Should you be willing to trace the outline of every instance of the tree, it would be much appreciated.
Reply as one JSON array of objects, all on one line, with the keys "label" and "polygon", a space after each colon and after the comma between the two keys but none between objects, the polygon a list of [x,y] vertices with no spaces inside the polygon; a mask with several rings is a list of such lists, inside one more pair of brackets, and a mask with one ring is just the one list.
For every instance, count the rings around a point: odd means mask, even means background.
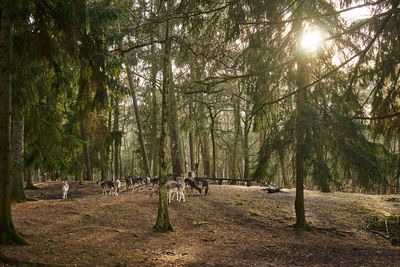
[{"label": "tree", "polygon": [[[165,32],[163,62],[163,74],[162,97],[161,131],[159,153],[159,195],[158,214],[156,222],[153,228],[157,231],[161,231],[165,232],[174,230],[169,218],[168,207],[168,201],[166,184],[167,182],[167,161],[166,154],[169,108],[169,101],[168,99],[170,90],[169,88],[170,84],[171,62],[171,39],[169,33],[169,20],[167,19],[164,30]],[[168,9],[170,4],[168,0]]]},{"label": "tree", "polygon": [[114,96],[114,122],[113,131],[115,135],[114,144],[114,161],[115,179],[120,179],[120,163],[119,150],[121,143],[121,137],[118,133],[119,133],[119,101],[118,96]]},{"label": "tree", "polygon": [[177,108],[177,102],[172,73],[171,71],[169,101],[169,131],[171,155],[172,167],[174,173],[181,175],[185,172],[183,156],[181,140],[180,135],[180,127]]},{"label": "tree", "polygon": [[24,191],[23,168],[24,162],[23,158],[24,144],[24,119],[22,118],[18,119],[14,116],[12,124],[12,143],[11,141],[12,158],[11,171],[12,169],[11,197],[12,201],[18,202],[22,202],[28,199]]},{"label": "tree", "polygon": [[27,244],[25,240],[15,228],[12,221],[11,210],[10,188],[11,180],[11,160],[10,156],[11,142],[11,94],[12,90],[11,85],[11,60],[12,54],[11,23],[12,5],[10,1],[5,5],[1,4],[0,7],[0,242],[3,244],[9,244],[14,242],[20,244]]}]

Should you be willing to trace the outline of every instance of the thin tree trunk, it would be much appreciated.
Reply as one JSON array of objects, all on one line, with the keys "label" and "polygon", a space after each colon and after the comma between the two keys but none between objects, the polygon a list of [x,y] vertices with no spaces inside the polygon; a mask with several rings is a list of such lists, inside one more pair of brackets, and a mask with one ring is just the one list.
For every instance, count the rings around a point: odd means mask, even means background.
[{"label": "thin tree trunk", "polygon": [[114,121],[113,130],[115,138],[114,141],[114,166],[115,174],[114,179],[119,179],[120,181],[120,168],[119,159],[120,161],[119,154],[119,148],[121,143],[121,139],[120,135],[116,136],[116,133],[119,132],[119,101],[117,97],[115,97],[114,102]]},{"label": "thin tree trunk", "polygon": [[[157,86],[156,82],[157,70],[157,66],[156,62],[152,62],[151,72],[152,94],[152,112],[151,117],[152,119],[151,137],[151,146],[150,161],[152,161],[152,171],[153,177],[158,175],[157,174],[158,170],[157,147],[157,115],[158,111],[157,100]],[[153,46],[152,44],[151,49],[153,56],[155,53],[154,49],[155,51],[154,44]]]},{"label": "thin tree trunk", "polygon": [[129,67],[128,65],[126,69],[127,73],[127,76],[131,91],[133,102],[136,121],[138,132],[138,139],[140,144],[141,150],[142,155],[143,165],[146,175],[150,175],[150,171],[148,163],[147,155],[145,146],[144,139],[142,132],[141,121],[137,102],[135,85],[134,85]]},{"label": "thin tree trunk", "polygon": [[79,96],[78,105],[80,116],[80,130],[81,138],[84,142],[82,152],[82,159],[84,163],[85,167],[84,174],[84,180],[88,181],[92,180],[91,165],[89,155],[89,148],[88,144],[89,139],[88,126],[88,117],[86,113],[86,107],[88,104],[89,92],[89,83],[88,64],[85,60],[81,60],[80,74],[79,83]]},{"label": "thin tree trunk", "polygon": [[173,172],[179,175],[183,175],[184,173],[182,146],[180,136],[178,114],[176,104],[176,99],[173,82],[172,71],[170,77],[170,83],[169,87],[170,92],[169,97],[169,131],[171,155],[172,166]]},{"label": "thin tree trunk", "polygon": [[211,136],[212,150],[212,162],[213,160],[212,169],[212,177],[217,177],[217,173],[216,175],[217,169],[216,148],[215,133],[215,117],[212,112],[212,110],[210,106],[207,106],[209,112],[210,120],[211,118],[210,129]]},{"label": "thin tree trunk", "polygon": [[[189,131],[189,147],[190,165],[190,171],[194,171],[195,165],[195,161],[194,146],[193,127],[191,127]],[[192,122],[193,122],[193,103],[191,99],[189,101],[189,121]]]},{"label": "thin tree trunk", "polygon": [[[236,97],[234,103],[234,114],[235,130],[234,145],[233,149],[232,166],[232,177],[234,178],[238,178],[239,176],[239,153],[240,155],[239,146],[241,133],[240,112],[240,99]],[[232,180],[231,184],[235,184],[237,182],[233,181]]]},{"label": "thin tree trunk", "polygon": [[11,176],[10,170],[11,168],[10,155],[11,131],[11,93],[12,89],[11,84],[11,53],[12,49],[11,24],[9,13],[9,7],[6,7],[0,10],[0,243],[7,244],[15,242],[21,244],[25,244],[26,242],[22,236],[16,231],[12,221],[11,210],[10,188]]},{"label": "thin tree trunk", "polygon": [[[246,100],[245,109],[244,132],[243,144],[244,160],[244,179],[250,179],[250,165],[249,144],[249,134],[251,125],[250,116],[250,103]],[[251,181],[250,181],[246,184],[251,187]],[[247,89],[247,94],[249,94],[249,89]]]},{"label": "thin tree trunk", "polygon": [[202,137],[202,151],[203,161],[204,175],[205,177],[209,177],[211,176],[210,155],[209,140],[208,136],[205,132]]},{"label": "thin tree trunk", "polygon": [[[130,65],[126,62],[126,70],[129,86],[130,88],[133,101],[135,115],[137,128],[138,130],[138,137],[142,155],[143,165],[146,175],[151,175],[150,170],[148,162],[148,159],[145,146],[144,138],[142,133],[142,129],[140,115],[138,107],[137,99],[136,94],[136,89],[130,69]],[[117,30],[120,34],[119,24],[116,25]],[[122,49],[122,42],[120,42],[119,45],[120,49]]]},{"label": "thin tree trunk", "polygon": [[114,157],[114,144],[111,144],[111,148],[110,155],[111,153],[110,166],[110,175],[111,181],[113,176],[113,171],[114,167],[113,169]]},{"label": "thin tree trunk", "polygon": [[122,147],[120,143],[119,150],[119,171],[120,169],[119,174],[119,178],[120,180],[123,176],[124,177],[123,165],[122,158]]},{"label": "thin tree trunk", "polygon": [[132,144],[132,149],[131,156],[131,160],[130,175],[134,176],[135,174],[135,146],[133,141]]},{"label": "thin tree trunk", "polygon": [[11,200],[17,202],[23,202],[27,200],[27,197],[24,191],[23,170],[23,163],[24,141],[24,118],[18,119],[13,118],[12,137],[12,142],[11,146],[12,152],[12,181]]},{"label": "thin tree trunk", "polygon": [[[308,228],[305,217],[304,200],[304,177],[305,145],[305,127],[306,123],[305,110],[305,90],[303,89],[306,84],[306,64],[304,58],[305,55],[303,53],[297,52],[296,59],[297,66],[296,83],[298,89],[296,101],[297,109],[296,136],[296,190],[295,203],[296,221],[295,225],[296,229],[306,229]],[[302,20],[296,22],[294,28],[297,32],[299,37],[302,31]]]},{"label": "thin tree trunk", "polygon": [[167,19],[165,30],[165,37],[163,61],[163,75],[162,98],[162,106],[161,129],[160,139],[159,158],[159,194],[158,213],[157,217],[156,222],[153,228],[157,231],[161,231],[165,232],[174,230],[169,218],[168,205],[167,189],[166,185],[167,181],[167,159],[166,154],[168,123],[169,104],[168,99],[170,82],[171,64],[171,40],[169,36],[169,22]]},{"label": "thin tree trunk", "polygon": [[106,175],[105,158],[105,154],[104,141],[102,136],[100,136],[99,146],[100,162],[101,177],[101,181],[105,181],[106,179]]},{"label": "thin tree trunk", "polygon": [[[106,148],[106,161],[105,165],[107,166],[107,179],[110,177],[112,177],[113,169],[112,165],[113,163],[113,145],[110,141]],[[112,130],[112,111],[111,108],[108,114],[108,132],[110,133]]]}]

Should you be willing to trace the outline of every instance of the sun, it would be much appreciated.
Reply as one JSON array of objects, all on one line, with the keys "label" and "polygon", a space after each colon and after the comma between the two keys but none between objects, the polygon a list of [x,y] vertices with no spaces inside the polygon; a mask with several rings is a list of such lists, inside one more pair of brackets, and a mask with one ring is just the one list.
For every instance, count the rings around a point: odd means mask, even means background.
[{"label": "sun", "polygon": [[319,48],[318,47],[322,44],[323,37],[322,39],[322,33],[318,30],[314,30],[306,32],[305,32],[302,38],[301,39],[301,47],[306,50],[315,51]]}]

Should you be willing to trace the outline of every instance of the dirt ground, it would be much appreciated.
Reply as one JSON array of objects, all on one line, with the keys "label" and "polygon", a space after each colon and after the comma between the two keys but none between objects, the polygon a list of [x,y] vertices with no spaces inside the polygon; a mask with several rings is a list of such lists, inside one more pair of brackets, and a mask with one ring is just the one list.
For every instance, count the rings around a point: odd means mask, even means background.
[{"label": "dirt ground", "polygon": [[296,231],[293,227],[295,220],[294,201],[295,189],[269,194],[260,187],[251,187],[222,185],[212,185],[208,196],[186,196],[186,203],[178,203],[175,198],[170,205],[170,217],[176,231],[169,233],[158,233],[151,230],[156,220],[158,199],[157,194],[151,197],[148,190],[124,191],[124,187],[119,196],[101,195],[101,189],[93,182],[85,182],[82,186],[75,182],[70,183],[69,200],[61,200],[61,182],[51,182],[38,185],[40,189],[27,192],[29,196],[36,198],[40,201],[13,204],[12,209],[14,223],[17,229],[23,233],[30,244],[26,246],[0,246],[6,255],[20,260],[59,266],[280,266],[400,266],[400,247],[394,247],[384,238],[364,230],[365,221],[377,216],[400,215],[400,195],[368,195],[345,193],[325,193],[305,191],[306,218],[313,230],[302,232]]}]

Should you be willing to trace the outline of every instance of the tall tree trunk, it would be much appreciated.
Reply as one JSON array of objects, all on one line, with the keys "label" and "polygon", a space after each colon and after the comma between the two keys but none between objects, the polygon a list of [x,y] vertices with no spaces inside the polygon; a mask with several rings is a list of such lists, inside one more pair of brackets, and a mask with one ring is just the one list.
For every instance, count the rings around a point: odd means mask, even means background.
[{"label": "tall tree trunk", "polygon": [[[12,222],[11,209],[10,189],[11,181],[11,175],[10,171],[11,167],[10,155],[11,131],[11,94],[12,90],[11,83],[11,53],[12,49],[11,24],[9,10],[12,7],[5,7],[0,10],[0,243],[7,244],[15,242],[21,244],[25,244],[26,242],[22,236],[17,232]],[[10,1],[9,5],[12,5]]]},{"label": "tall tree trunk", "polygon": [[[81,49],[80,54],[80,75],[78,85],[78,110],[80,118],[80,130],[81,138],[84,142],[82,152],[82,158],[85,168],[83,175],[83,179],[88,181],[92,179],[92,169],[90,161],[89,142],[88,118],[87,109],[89,105],[90,99],[90,90],[89,83],[90,79],[89,62],[85,58],[85,51]],[[80,38],[83,43],[82,47],[87,47],[87,19],[86,0],[81,0],[77,6],[77,18],[79,22],[80,26]]]},{"label": "tall tree trunk", "polygon": [[210,157],[209,138],[207,134],[208,133],[204,133],[202,137],[202,152],[203,160],[204,176],[206,177],[210,177],[211,175],[211,162]]},{"label": "tall tree trunk", "polygon": [[131,150],[132,148],[131,157],[130,173],[130,175],[134,176],[136,175],[135,170],[135,147],[134,142],[132,142],[132,146]]},{"label": "tall tree trunk", "polygon": [[[244,179],[250,179],[250,167],[249,138],[249,134],[251,125],[250,114],[250,103],[246,100],[245,109],[244,132],[243,143],[244,163]],[[249,187],[251,184],[250,180],[247,184]],[[249,89],[247,89],[247,94],[249,94]]]},{"label": "tall tree trunk", "polygon": [[159,156],[159,194],[158,213],[157,217],[156,222],[153,228],[157,231],[161,231],[165,232],[174,230],[169,218],[168,205],[167,189],[166,185],[167,181],[167,159],[166,154],[168,123],[169,104],[168,99],[170,82],[171,64],[171,40],[169,36],[169,22],[167,19],[165,30],[165,37],[163,61],[163,75],[162,98],[162,106],[161,129],[160,139]]},{"label": "tall tree trunk", "polygon": [[[107,179],[111,177],[112,177],[113,169],[113,165],[112,167],[113,161],[113,145],[110,141],[106,148],[106,157],[107,175]],[[107,127],[109,134],[112,130],[112,109],[110,109],[108,113],[108,125]]]},{"label": "tall tree trunk", "polygon": [[[233,149],[232,166],[232,177],[234,178],[238,178],[239,176],[239,155],[240,153],[239,146],[241,134],[240,110],[240,99],[236,96],[234,103],[234,114],[235,130],[234,145]],[[237,183],[234,181],[232,181],[232,185],[233,184]]]},{"label": "tall tree trunk", "polygon": [[100,164],[101,177],[101,181],[105,181],[106,179],[106,174],[105,157],[105,152],[104,141],[104,137],[102,136],[100,136],[99,144],[99,148]]},{"label": "tall tree trunk", "polygon": [[78,93],[78,105],[80,124],[80,132],[81,138],[84,142],[82,150],[82,159],[85,167],[84,172],[84,180],[88,181],[92,179],[91,167],[89,154],[89,150],[88,141],[89,143],[88,122],[87,107],[89,104],[89,100],[90,96],[89,91],[89,68],[88,63],[85,59],[81,59],[80,64],[79,92]]},{"label": "tall tree trunk", "polygon": [[[142,132],[141,120],[137,101],[136,92],[136,87],[133,80],[132,74],[130,68],[130,64],[129,65],[126,61],[126,70],[129,86],[130,88],[133,101],[135,115],[137,128],[138,130],[138,139],[141,149],[143,164],[146,175],[150,175],[151,174],[148,162],[148,159],[145,145],[144,138]],[[116,26],[117,30],[120,34],[120,30],[118,22]],[[120,50],[123,46],[121,40],[119,43]]]},{"label": "tall tree trunk", "polygon": [[170,92],[169,97],[169,133],[170,141],[171,157],[173,173],[180,175],[184,174],[184,164],[180,134],[180,129],[176,104],[176,98],[174,90],[174,86],[172,73],[171,71],[170,78],[170,83],[169,87]]},{"label": "tall tree trunk", "polygon": [[144,138],[142,133],[142,129],[140,116],[137,101],[136,94],[136,90],[129,67],[128,65],[126,69],[127,72],[127,76],[129,84],[131,91],[133,102],[136,121],[137,126],[138,130],[138,140],[140,144],[142,156],[143,164],[146,175],[150,175],[150,170],[149,168],[147,155],[145,145]]},{"label": "tall tree trunk", "polygon": [[[190,166],[190,171],[194,171],[195,165],[195,161],[194,146],[193,127],[190,127],[189,134],[189,148]],[[193,103],[191,98],[189,101],[189,121],[192,122],[193,122]]]},{"label": "tall tree trunk", "polygon": [[11,200],[17,202],[23,202],[27,200],[27,197],[24,191],[23,170],[23,162],[24,140],[24,118],[18,119],[13,118],[12,137],[12,142],[11,146],[12,152],[12,181]]},{"label": "tall tree trunk", "polygon": [[[296,191],[295,204],[296,220],[295,227],[298,229],[306,229],[308,228],[305,217],[304,200],[304,165],[306,148],[305,147],[305,136],[306,132],[305,127],[306,123],[305,106],[305,90],[303,89],[306,84],[307,69],[306,65],[304,52],[297,51],[295,60],[297,64],[296,83],[298,89],[296,101],[297,109],[296,136]],[[295,22],[294,29],[299,37],[303,31],[302,26],[302,20]]]},{"label": "tall tree trunk", "polygon": [[211,122],[210,125],[211,140],[212,146],[212,162],[213,160],[212,169],[212,177],[217,177],[217,167],[216,150],[215,131],[215,117],[217,117],[213,115],[212,110],[210,106],[207,106],[208,109]]},{"label": "tall tree trunk", "polygon": [[119,148],[119,179],[122,179],[120,178],[125,176],[123,176],[124,174],[123,169],[122,165],[123,167],[122,156],[122,146],[120,143]]},{"label": "tall tree trunk", "polygon": [[[157,125],[158,127],[157,118],[158,111],[157,98],[157,86],[156,82],[157,70],[157,66],[156,62],[152,62],[151,71],[152,96],[152,104],[151,125],[152,125],[151,132],[151,146],[150,161],[152,161],[152,173],[153,177],[158,175],[157,174],[158,170],[157,147]],[[155,48],[152,44],[151,49],[153,56],[155,53]]]},{"label": "tall tree trunk", "polygon": [[119,154],[119,149],[121,142],[121,137],[118,135],[116,135],[119,130],[119,101],[117,97],[115,97],[114,102],[114,121],[113,130],[115,139],[114,140],[114,161],[115,179],[119,179],[120,181],[120,168],[119,159],[120,161]]}]

